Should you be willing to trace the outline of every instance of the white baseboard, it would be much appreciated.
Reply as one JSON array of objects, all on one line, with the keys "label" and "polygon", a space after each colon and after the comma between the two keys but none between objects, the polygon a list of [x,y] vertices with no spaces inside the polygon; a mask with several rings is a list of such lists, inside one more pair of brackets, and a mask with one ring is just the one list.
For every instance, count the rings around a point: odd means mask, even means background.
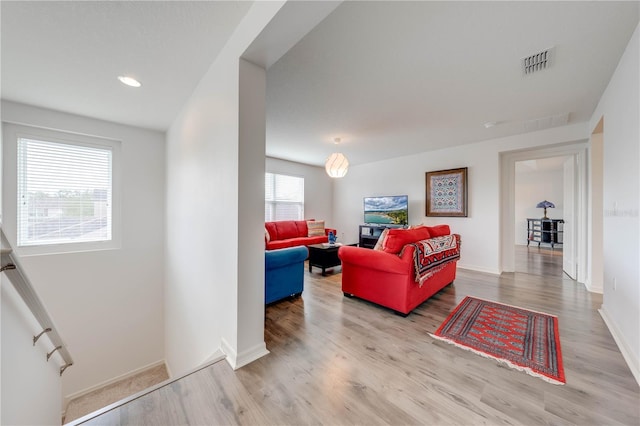
[{"label": "white baseboard", "polygon": [[214,363],[223,359],[226,357],[225,353],[220,349],[218,349],[208,357],[201,363],[202,365]]},{"label": "white baseboard", "polygon": [[237,353],[236,352],[226,340],[227,339],[221,338],[221,348],[222,352],[226,355],[226,360],[231,366],[235,371],[235,366],[237,357]]},{"label": "white baseboard", "polygon": [[594,284],[590,279],[587,279],[584,284],[586,289],[590,292],[594,293],[603,294],[603,286],[601,282],[598,286],[598,284]]},{"label": "white baseboard", "polygon": [[464,270],[477,272],[486,273],[493,275],[500,275],[501,271],[494,269],[487,268],[473,265],[465,264],[461,264],[459,261],[457,267],[460,269],[464,269]]},{"label": "white baseboard", "polygon": [[612,335],[618,347],[637,382],[640,386],[640,371],[639,367],[640,363],[638,358],[634,355],[616,324],[603,307],[598,310],[605,323]]},{"label": "white baseboard", "polygon": [[170,368],[170,367],[169,363],[165,361],[165,368],[166,368],[169,379],[170,379],[174,376]]},{"label": "white baseboard", "polygon": [[236,365],[234,369],[237,369],[254,361],[270,353],[266,348],[266,345],[263,341],[259,344],[254,346],[254,347],[240,353],[236,361]]},{"label": "white baseboard", "polygon": [[234,370],[242,367],[260,358],[265,355],[269,354],[269,352],[266,348],[266,344],[262,342],[247,350],[246,350],[239,354],[232,348],[223,337],[221,340],[221,349],[226,355],[226,360]]},{"label": "white baseboard", "polygon": [[119,381],[126,379],[163,364],[166,366],[165,360],[163,359],[131,371],[84,389],[65,396],[63,398],[63,404],[65,414],[66,412],[66,408],[69,402],[74,399],[85,395],[89,393],[112,384]]},{"label": "white baseboard", "polygon": [[[181,372],[177,377],[184,377],[200,369],[204,366],[210,365],[222,360],[225,359],[226,356],[222,350],[219,348],[204,359],[197,367],[190,369],[185,372]],[[175,377],[172,371],[168,362],[165,362],[165,366],[170,380]]]}]

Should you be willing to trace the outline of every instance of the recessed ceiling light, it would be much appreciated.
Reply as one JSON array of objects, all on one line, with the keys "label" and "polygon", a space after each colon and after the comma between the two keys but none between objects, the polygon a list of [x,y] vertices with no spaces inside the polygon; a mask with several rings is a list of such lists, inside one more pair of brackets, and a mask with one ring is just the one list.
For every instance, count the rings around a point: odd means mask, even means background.
[{"label": "recessed ceiling light", "polygon": [[118,80],[124,84],[133,87],[137,87],[135,88],[141,87],[142,84],[137,80],[131,77],[125,76],[117,76]]}]

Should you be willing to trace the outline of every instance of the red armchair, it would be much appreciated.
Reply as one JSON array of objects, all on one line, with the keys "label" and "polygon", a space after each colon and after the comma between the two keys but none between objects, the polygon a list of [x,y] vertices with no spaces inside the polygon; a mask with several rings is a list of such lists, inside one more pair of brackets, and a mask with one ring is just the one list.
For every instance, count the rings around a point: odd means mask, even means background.
[{"label": "red armchair", "polygon": [[[345,296],[350,297],[354,296],[389,308],[401,315],[406,316],[414,309],[430,297],[455,280],[457,261],[452,261],[446,264],[425,280],[421,286],[416,281],[414,262],[414,253],[415,247],[411,245],[404,247],[404,245],[423,239],[425,230],[420,231],[412,230],[389,230],[390,238],[388,251],[370,249],[357,247],[345,246],[340,247],[338,254],[342,263],[342,290]],[[445,235],[450,235],[450,231],[448,225],[441,225],[437,227],[422,227],[431,233],[427,238]],[[402,247],[398,249],[400,240]],[[396,251],[402,250],[399,255]]]}]

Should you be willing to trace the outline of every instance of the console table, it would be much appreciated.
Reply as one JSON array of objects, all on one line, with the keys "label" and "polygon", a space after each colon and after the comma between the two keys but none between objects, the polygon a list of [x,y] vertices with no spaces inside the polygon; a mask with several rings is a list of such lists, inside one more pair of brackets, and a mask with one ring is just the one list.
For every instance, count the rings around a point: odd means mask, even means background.
[{"label": "console table", "polygon": [[537,242],[539,247],[541,243],[550,244],[553,250],[555,244],[562,244],[563,240],[563,228],[564,220],[560,219],[539,219],[527,218],[527,245],[528,247],[530,242]]}]

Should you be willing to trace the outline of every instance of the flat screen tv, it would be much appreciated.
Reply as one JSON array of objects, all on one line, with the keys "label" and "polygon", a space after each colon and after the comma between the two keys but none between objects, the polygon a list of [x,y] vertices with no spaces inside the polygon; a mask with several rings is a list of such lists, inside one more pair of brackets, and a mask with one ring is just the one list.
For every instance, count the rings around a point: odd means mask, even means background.
[{"label": "flat screen tv", "polygon": [[401,195],[399,196],[386,196],[364,197],[364,222],[367,224],[387,224],[406,225],[408,222],[408,195]]}]

